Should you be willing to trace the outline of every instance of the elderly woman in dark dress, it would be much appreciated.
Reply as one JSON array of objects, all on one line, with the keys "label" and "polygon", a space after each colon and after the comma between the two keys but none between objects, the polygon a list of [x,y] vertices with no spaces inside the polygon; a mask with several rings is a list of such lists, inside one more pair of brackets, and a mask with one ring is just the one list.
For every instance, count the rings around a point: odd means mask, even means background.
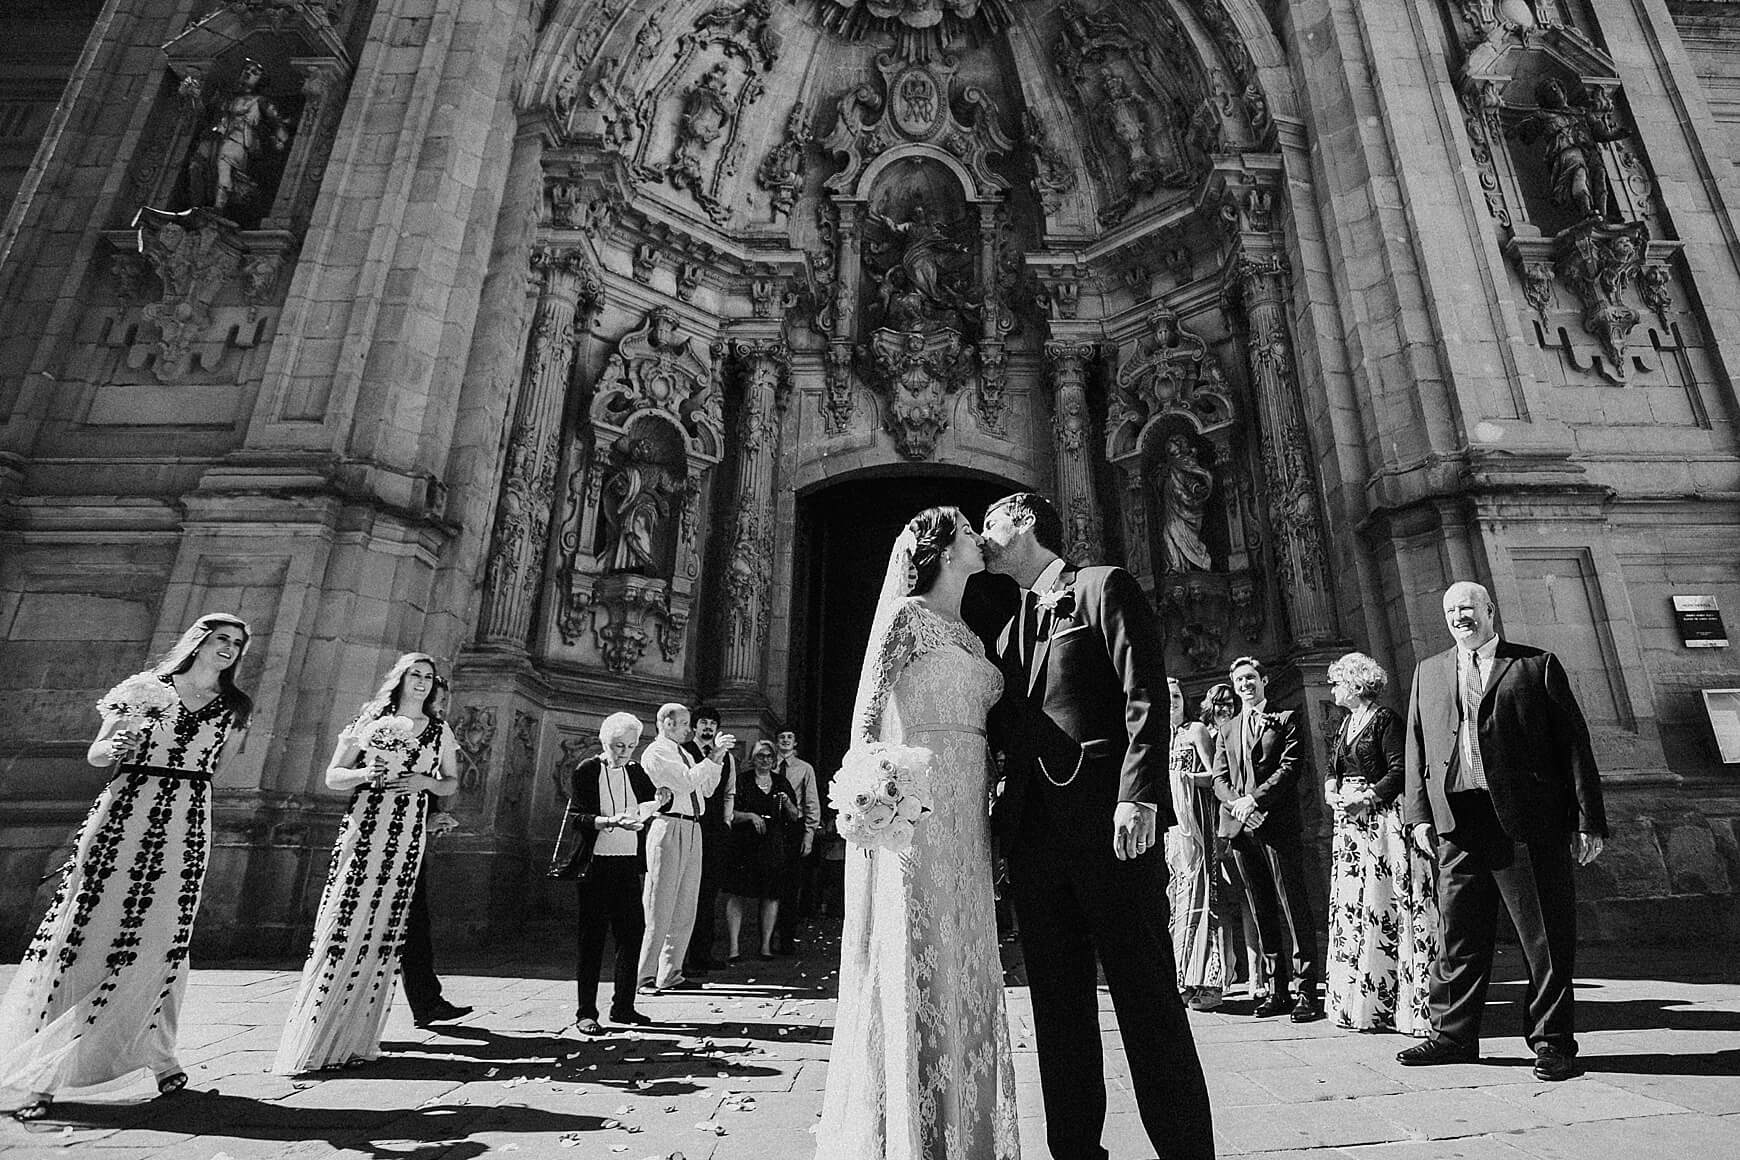
[{"label": "elderly woman in dark dress", "polygon": [[721,888],[726,895],[728,962],[740,960],[739,940],[747,903],[759,900],[760,959],[773,959],[772,939],[778,915],[780,894],[786,876],[795,872],[794,853],[802,815],[789,784],[775,774],[776,752],[771,742],[763,740],[754,745],[748,769],[740,771],[728,809],[732,824],[729,858]]}]

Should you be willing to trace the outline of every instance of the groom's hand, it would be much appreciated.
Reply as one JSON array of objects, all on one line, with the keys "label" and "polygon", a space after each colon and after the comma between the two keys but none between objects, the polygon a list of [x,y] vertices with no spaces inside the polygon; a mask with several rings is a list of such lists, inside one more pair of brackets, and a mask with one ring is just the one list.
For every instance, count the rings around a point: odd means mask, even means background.
[{"label": "groom's hand", "polygon": [[1119,860],[1129,860],[1144,854],[1156,844],[1158,837],[1156,822],[1156,811],[1134,802],[1119,802],[1114,813],[1114,853]]}]

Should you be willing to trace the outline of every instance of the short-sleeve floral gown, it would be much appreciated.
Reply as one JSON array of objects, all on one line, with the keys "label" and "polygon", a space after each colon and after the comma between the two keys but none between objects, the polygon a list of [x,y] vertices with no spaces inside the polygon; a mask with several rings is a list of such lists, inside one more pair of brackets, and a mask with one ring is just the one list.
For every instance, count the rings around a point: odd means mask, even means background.
[{"label": "short-sleeve floral gown", "polygon": [[[146,1070],[160,1081],[182,1070],[176,1054],[177,1021],[188,975],[188,951],[210,853],[211,776],[228,739],[240,724],[229,701],[222,694],[197,711],[178,698],[163,718],[145,724],[145,740],[132,761],[118,766],[85,818],[59,888],[0,1004],[0,1088],[52,1095],[89,1095],[124,1087]],[[173,691],[172,677],[158,676]]]},{"label": "short-sleeve floral gown", "polygon": [[1012,1160],[1018,1153],[1015,1087],[997,942],[988,802],[990,767],[984,727],[987,713],[1002,691],[1001,675],[967,625],[909,598],[895,613],[884,700],[873,706],[878,739],[933,750],[933,810],[918,827],[911,849],[902,853],[847,847],[845,913],[837,1013],[817,1145],[817,1160]]},{"label": "short-sleeve floral gown", "polygon": [[[429,793],[384,789],[364,783],[355,789],[336,842],[315,923],[313,941],[272,1070],[280,1074],[292,1074],[376,1059],[380,1053],[381,1033],[397,982],[400,952],[426,840]],[[456,744],[448,726],[433,717],[407,750],[395,756],[409,774],[439,777],[443,755]]]}]

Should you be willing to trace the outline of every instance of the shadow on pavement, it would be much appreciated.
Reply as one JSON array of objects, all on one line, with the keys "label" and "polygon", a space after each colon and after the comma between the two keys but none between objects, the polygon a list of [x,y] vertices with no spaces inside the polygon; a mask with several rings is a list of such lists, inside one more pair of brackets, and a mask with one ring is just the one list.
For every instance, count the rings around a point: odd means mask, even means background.
[{"label": "shadow on pavement", "polygon": [[[490,1143],[468,1138],[475,1133],[547,1133],[559,1135],[605,1132],[610,1121],[598,1116],[562,1113],[514,1105],[494,1107],[439,1103],[409,1111],[404,1109],[296,1107],[215,1092],[189,1093],[176,1098],[135,1104],[55,1103],[52,1117],[31,1126],[32,1134],[54,1138],[69,1126],[78,1129],[134,1129],[298,1144],[315,1142],[385,1160],[437,1155],[443,1160],[465,1160],[490,1152]],[[406,1150],[404,1143],[429,1147]]]}]

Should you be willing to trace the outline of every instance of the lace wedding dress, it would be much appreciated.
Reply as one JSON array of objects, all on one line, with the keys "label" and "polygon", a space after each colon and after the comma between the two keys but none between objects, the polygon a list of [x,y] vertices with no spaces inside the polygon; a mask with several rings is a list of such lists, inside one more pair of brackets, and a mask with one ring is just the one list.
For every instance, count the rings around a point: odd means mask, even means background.
[{"label": "lace wedding dress", "polygon": [[848,847],[839,999],[817,1148],[818,1160],[1014,1160],[1018,1153],[1014,1082],[996,930],[988,810],[989,768],[983,722],[1002,689],[1001,675],[966,624],[933,611],[913,597],[895,601],[883,632],[874,630],[856,736],[932,749],[934,810],[917,828],[914,845],[903,854]]}]

